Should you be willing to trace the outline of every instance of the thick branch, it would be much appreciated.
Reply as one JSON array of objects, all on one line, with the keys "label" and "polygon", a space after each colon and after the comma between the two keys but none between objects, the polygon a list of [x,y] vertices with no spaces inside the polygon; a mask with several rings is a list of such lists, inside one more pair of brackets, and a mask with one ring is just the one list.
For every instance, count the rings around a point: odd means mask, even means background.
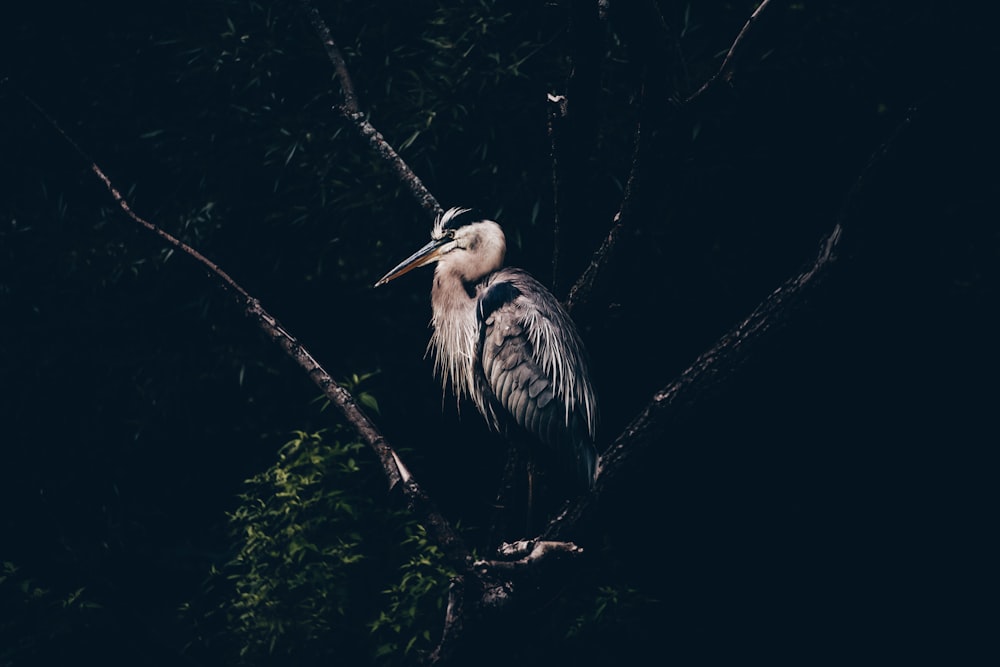
[{"label": "thick branch", "polygon": [[540,540],[521,540],[513,543],[505,543],[498,549],[498,553],[505,560],[476,561],[473,566],[485,574],[490,571],[499,572],[510,572],[523,571],[537,566],[543,561],[556,556],[575,556],[582,553],[583,549],[571,542],[567,542]]},{"label": "thick branch", "polygon": [[544,539],[568,539],[594,508],[602,494],[634,463],[638,465],[643,450],[654,443],[667,440],[672,425],[682,422],[695,404],[736,374],[751,357],[754,350],[780,327],[785,325],[805,298],[828,273],[837,258],[837,250],[842,237],[842,228],[839,223],[824,241],[817,259],[807,270],[789,280],[777,289],[746,318],[724,336],[672,382],[655,394],[650,402],[601,457],[600,473],[593,492],[582,498],[553,520],[543,534]]},{"label": "thick branch", "polygon": [[452,578],[449,587],[448,601],[446,609],[442,637],[437,646],[424,662],[428,664],[437,664],[444,663],[451,659],[454,652],[456,642],[463,632],[465,615],[464,606],[466,592],[465,579],[462,575]]}]

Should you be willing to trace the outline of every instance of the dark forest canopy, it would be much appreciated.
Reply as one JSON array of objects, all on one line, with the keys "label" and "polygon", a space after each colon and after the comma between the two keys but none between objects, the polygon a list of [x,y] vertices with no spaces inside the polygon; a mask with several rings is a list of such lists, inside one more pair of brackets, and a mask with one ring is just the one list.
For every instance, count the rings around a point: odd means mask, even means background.
[{"label": "dark forest canopy", "polygon": [[[978,653],[986,632],[980,601],[988,535],[995,522],[986,453],[996,440],[1000,270],[992,25],[989,10],[927,2],[775,2],[744,44],[730,82],[688,101],[715,74],[757,2],[337,2],[315,1],[350,69],[361,109],[444,206],[469,206],[505,226],[509,264],[525,268],[565,299],[622,211],[623,226],[605,269],[574,305],[601,399],[600,445],[637,444],[574,535],[586,554],[536,575],[524,606],[470,623],[466,640],[477,663],[625,664],[653,654],[664,662],[957,659]],[[436,646],[450,566],[398,495],[388,494],[376,459],[302,373],[244,317],[243,309],[202,268],[139,228],[119,210],[85,163],[23,96],[34,99],[105,171],[137,212],[213,259],[265,305],[359,401],[463,538],[479,549],[503,467],[503,443],[468,406],[443,396],[426,358],[429,276],[419,271],[375,292],[373,282],[428,237],[427,213],[339,112],[341,86],[301,4],[220,0],[19,7],[0,30],[0,451],[0,666],[93,661],[120,664],[409,664]],[[791,308],[762,309],[765,334],[675,403],[654,400],[789,279],[807,270],[838,223],[836,260]],[[547,95],[569,99],[564,118]],[[633,420],[653,405],[651,425]]]}]

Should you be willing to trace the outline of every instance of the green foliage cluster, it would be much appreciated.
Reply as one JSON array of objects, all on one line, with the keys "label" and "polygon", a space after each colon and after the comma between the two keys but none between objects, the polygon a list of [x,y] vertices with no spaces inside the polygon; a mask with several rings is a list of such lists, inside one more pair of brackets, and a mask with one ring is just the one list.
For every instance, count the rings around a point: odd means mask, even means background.
[{"label": "green foliage cluster", "polygon": [[94,626],[105,622],[102,606],[87,595],[86,588],[81,587],[67,593],[60,593],[44,585],[26,573],[13,562],[3,560],[0,564],[0,638],[6,638],[0,644],[0,666],[20,664],[25,657],[38,655],[48,645],[57,645],[83,630],[93,631]]},{"label": "green foliage cluster", "polygon": [[278,656],[301,665],[324,663],[334,657],[374,660],[379,664],[400,664],[415,651],[430,649],[439,635],[443,605],[451,572],[444,564],[439,550],[429,543],[425,533],[404,508],[393,508],[384,493],[384,482],[361,445],[321,432],[299,432],[280,450],[277,464],[248,480],[238,508],[230,515],[236,553],[213,574],[205,598],[187,609],[192,616],[201,605],[214,604],[202,629],[204,641],[238,664],[261,664]]},{"label": "green foliage cluster", "polygon": [[592,607],[580,613],[574,620],[566,634],[567,638],[580,638],[600,627],[610,627],[627,624],[630,617],[636,615],[643,605],[654,603],[632,586],[619,586],[606,584],[598,587],[596,594],[592,598]]}]

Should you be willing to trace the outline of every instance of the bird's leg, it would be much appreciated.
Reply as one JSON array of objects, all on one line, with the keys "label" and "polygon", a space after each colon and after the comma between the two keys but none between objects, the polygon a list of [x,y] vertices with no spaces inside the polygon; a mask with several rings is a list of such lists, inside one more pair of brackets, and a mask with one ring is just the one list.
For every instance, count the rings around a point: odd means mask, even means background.
[{"label": "bird's leg", "polygon": [[526,464],[526,477],[527,489],[526,506],[525,537],[533,535],[533,524],[534,492],[534,485],[536,477],[536,471],[534,458],[529,455]]},{"label": "bird's leg", "polygon": [[506,537],[508,518],[508,507],[514,496],[514,489],[517,469],[520,463],[519,448],[515,446],[508,447],[506,462],[500,485],[496,498],[487,547],[487,552],[492,552]]}]

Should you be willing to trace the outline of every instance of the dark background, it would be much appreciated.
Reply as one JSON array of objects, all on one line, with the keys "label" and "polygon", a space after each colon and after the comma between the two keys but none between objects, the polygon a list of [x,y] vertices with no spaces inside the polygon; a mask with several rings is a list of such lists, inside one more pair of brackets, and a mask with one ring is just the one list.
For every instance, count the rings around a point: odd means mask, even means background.
[{"label": "dark background", "polygon": [[[758,658],[776,662],[957,660],[978,654],[985,631],[987,544],[995,526],[991,450],[997,444],[997,310],[1000,282],[992,16],[977,5],[879,2],[782,3],[749,45],[731,90],[686,113],[675,104],[714,72],[754,4],[658,2],[685,56],[683,69],[643,38],[642,19],[614,1],[608,21],[581,47],[573,5],[562,3],[317,3],[348,61],[364,109],[444,206],[471,206],[505,226],[509,263],[527,268],[564,297],[620,207],[638,117],[648,142],[619,255],[577,317],[591,355],[602,406],[601,441],[609,444],[652,397],[787,278],[806,267],[837,220],[845,220],[844,253],[824,286],[743,366],[702,399],[644,460],[627,492],[608,499],[599,534],[610,578],[653,599],[591,659],[595,664],[648,654],[687,664]],[[97,3],[20,9],[4,18],[0,134],[0,560],[19,569],[3,582],[3,664],[54,664],[94,656],[128,665],[227,660],[189,648],[194,634],[178,612],[232,548],[226,520],[244,480],[270,465],[291,431],[320,429],[337,420],[302,373],[267,344],[203,270],[164,248],[120,213],[80,158],[21,95],[28,94],[106,171],[137,212],[203,251],[263,302],[337,378],[378,371],[362,386],[380,402],[376,421],[442,508],[475,535],[496,487],[503,449],[472,409],[442,395],[426,359],[429,272],[418,272],[375,292],[372,282],[425,241],[430,221],[332,107],[340,101],[331,66],[295,3]],[[596,83],[575,98],[587,122],[566,132],[582,155],[559,189],[559,264],[553,267],[553,169],[545,93],[565,91],[570,70],[588,54],[598,61]],[[30,602],[35,589],[57,602],[80,590],[103,611],[83,624]],[[855,198],[848,195],[870,159],[908,117],[909,122]]]}]

